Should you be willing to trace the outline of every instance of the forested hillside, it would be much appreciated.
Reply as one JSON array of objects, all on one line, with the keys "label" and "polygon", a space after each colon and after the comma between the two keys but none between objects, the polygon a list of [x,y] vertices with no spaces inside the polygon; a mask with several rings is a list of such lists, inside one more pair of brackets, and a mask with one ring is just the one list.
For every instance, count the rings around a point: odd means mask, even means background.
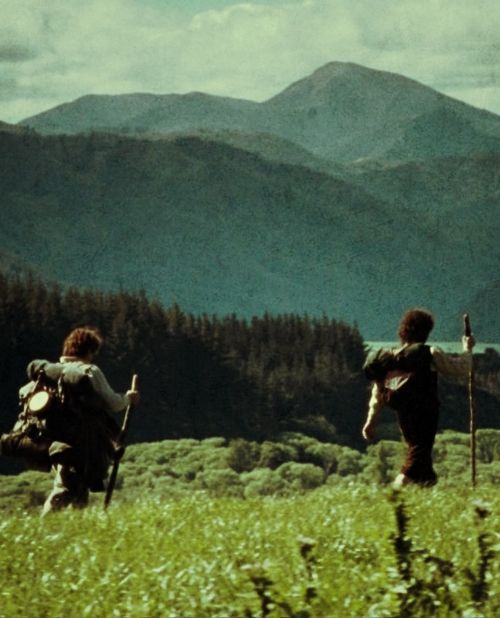
[{"label": "forested hillside", "polygon": [[[264,316],[245,321],[230,315],[222,318],[204,315],[196,316],[185,313],[176,305],[166,308],[142,294],[110,293],[72,289],[64,290],[32,278],[1,275],[0,280],[0,380],[1,389],[0,430],[7,431],[13,423],[17,412],[17,389],[26,381],[25,366],[33,358],[58,359],[63,339],[71,328],[84,324],[97,325],[107,339],[98,362],[116,390],[127,390],[132,372],[139,373],[142,400],[132,423],[131,440],[136,442],[186,437],[201,439],[210,436],[237,437],[258,440],[277,438],[283,431],[299,431],[323,440],[361,448],[360,430],[365,412],[368,385],[361,371],[365,353],[364,343],[356,327],[332,319],[292,315]],[[478,427],[496,427],[498,422],[498,392],[494,388],[500,368],[499,355],[492,351],[479,364]],[[442,427],[467,431],[467,400],[464,385],[443,384]],[[381,437],[395,437],[393,418],[388,412],[380,429]]]},{"label": "forested hillside", "polygon": [[[380,171],[383,181],[369,172],[343,172],[339,178],[301,166],[281,163],[221,142],[195,136],[151,140],[112,135],[42,136],[28,132],[20,135],[0,132],[0,205],[1,211],[0,242],[7,266],[28,264],[43,277],[68,285],[87,286],[107,290],[143,288],[167,306],[177,301],[187,312],[223,315],[234,313],[247,319],[256,314],[305,313],[321,317],[323,312],[358,324],[364,338],[391,339],[400,313],[410,305],[428,305],[437,316],[436,337],[442,337],[444,330],[456,337],[461,315],[473,296],[489,286],[498,274],[495,156],[464,168],[465,163],[442,167],[437,179],[423,163],[421,176],[402,167]],[[474,325],[477,333],[485,341],[496,340],[489,309]],[[408,190],[408,206],[402,198],[412,176],[417,186],[429,188],[429,196]],[[457,180],[464,169],[470,171],[465,200],[458,199],[463,189]],[[456,199],[433,199],[442,190]],[[390,187],[385,198],[382,184]]]},{"label": "forested hillside", "polygon": [[186,312],[244,316],[288,313],[321,316],[323,312],[357,324],[363,336],[375,340],[391,339],[400,313],[411,305],[428,306],[436,316],[435,338],[459,337],[463,312],[473,313],[475,334],[484,341],[498,341],[498,277],[500,116],[460,102],[404,76],[347,62],[330,62],[261,103],[200,93],[89,95],[28,118],[15,126],[0,123],[0,265],[14,272],[27,265],[40,276],[67,285],[108,290],[143,289],[167,306],[177,302]]}]

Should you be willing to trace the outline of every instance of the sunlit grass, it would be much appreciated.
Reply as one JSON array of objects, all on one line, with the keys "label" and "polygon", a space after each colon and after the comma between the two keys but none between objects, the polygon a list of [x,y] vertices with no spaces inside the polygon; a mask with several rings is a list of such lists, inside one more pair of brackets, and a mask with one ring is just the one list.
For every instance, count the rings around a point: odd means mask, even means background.
[{"label": "sunlit grass", "polygon": [[[398,591],[401,586],[391,539],[396,530],[394,512],[387,489],[348,482],[335,488],[323,488],[296,497],[243,499],[231,498],[211,498],[201,492],[174,500],[150,498],[146,495],[134,504],[113,503],[106,514],[99,503],[84,511],[69,511],[41,519],[36,511],[11,513],[0,525],[1,548],[0,557],[0,617],[77,617],[236,616],[287,615],[287,607],[297,616],[394,616],[398,610]],[[437,488],[428,491],[410,490],[404,494],[410,520],[409,533],[414,547],[454,563],[456,572],[449,586],[459,607],[470,616],[499,616],[493,596],[499,592],[497,581],[489,574],[489,601],[482,613],[474,613],[464,569],[474,569],[478,560],[477,537],[473,501],[481,500],[492,513],[483,524],[492,539],[499,532],[494,515],[500,502],[490,486],[475,491]],[[306,542],[313,545],[309,567],[300,551]],[[263,591],[269,602],[263,604],[255,582],[266,580]],[[422,577],[426,576],[424,563],[415,565]],[[437,605],[435,616],[450,615]]]}]

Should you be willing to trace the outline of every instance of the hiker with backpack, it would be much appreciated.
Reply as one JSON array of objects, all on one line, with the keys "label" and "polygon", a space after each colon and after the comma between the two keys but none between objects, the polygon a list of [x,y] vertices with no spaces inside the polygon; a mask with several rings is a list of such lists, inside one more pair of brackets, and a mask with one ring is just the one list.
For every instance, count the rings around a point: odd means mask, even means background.
[{"label": "hiker with backpack", "polygon": [[362,430],[362,435],[368,441],[374,437],[376,421],[385,404],[396,411],[398,423],[407,447],[406,458],[400,472],[393,483],[398,488],[409,483],[415,483],[421,485],[434,485],[437,480],[432,461],[432,451],[438,427],[439,402],[437,386],[439,374],[451,377],[467,377],[472,363],[472,350],[476,340],[471,336],[463,336],[463,354],[458,356],[450,356],[437,347],[427,345],[426,341],[434,325],[433,315],[428,311],[423,309],[410,309],[402,316],[398,330],[401,346],[393,350],[379,350],[369,356],[364,366],[364,371],[367,378],[373,381],[369,403],[367,418]]},{"label": "hiker with backpack", "polygon": [[97,329],[89,326],[74,329],[64,340],[61,359],[56,364],[45,360],[34,360],[28,366],[27,371],[30,382],[20,389],[20,402],[22,410],[12,432],[2,435],[0,442],[2,454],[23,457],[29,468],[55,472],[53,489],[44,504],[43,514],[69,506],[82,507],[87,505],[90,491],[103,491],[109,465],[120,447],[116,442],[120,429],[111,414],[123,411],[127,406],[138,402],[139,393],[131,389],[124,395],[116,393],[109,384],[102,371],[93,362],[103,343],[103,338]]}]

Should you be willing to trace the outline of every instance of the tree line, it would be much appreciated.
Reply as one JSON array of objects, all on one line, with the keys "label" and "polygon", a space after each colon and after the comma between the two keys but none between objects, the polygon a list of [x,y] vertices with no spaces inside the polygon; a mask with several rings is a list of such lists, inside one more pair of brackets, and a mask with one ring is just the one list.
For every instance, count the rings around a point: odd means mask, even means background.
[{"label": "tree line", "polygon": [[[324,316],[292,315],[265,315],[248,320],[232,315],[221,317],[186,313],[176,304],[166,307],[142,292],[85,290],[48,284],[32,275],[13,275],[0,272],[0,431],[8,431],[17,414],[17,391],[26,380],[25,367],[32,358],[58,359],[64,338],[72,328],[86,324],[99,327],[105,338],[105,344],[97,361],[116,390],[126,391],[132,373],[139,373],[141,402],[132,421],[130,437],[135,442],[188,437],[199,439],[215,436],[256,440],[274,439],[284,431],[297,431],[323,440],[356,447],[361,447],[360,429],[365,413],[369,386],[361,370],[366,353],[365,344],[356,326]],[[467,431],[467,402],[463,386],[444,383],[442,422],[445,427],[461,431]],[[479,391],[479,426],[494,426],[498,400],[493,392]],[[490,351],[484,383],[500,369],[499,355]]]},{"label": "tree line", "polygon": [[19,276],[0,274],[0,382],[3,393],[0,412],[3,429],[15,417],[18,387],[25,381],[25,367],[32,358],[58,359],[65,335],[74,327],[85,324],[97,326],[106,338],[98,362],[116,390],[126,390],[131,372],[139,373],[142,398],[132,431],[135,440],[189,437],[200,438],[215,435],[263,439],[284,430],[308,428],[331,438],[339,434],[347,441],[354,426],[359,427],[361,410],[366,394],[366,384],[360,372],[365,353],[363,341],[357,328],[324,316],[320,318],[293,315],[263,316],[245,320],[232,315],[222,317],[184,313],[176,303],[168,308],[140,293],[68,289],[44,282],[31,275]]}]

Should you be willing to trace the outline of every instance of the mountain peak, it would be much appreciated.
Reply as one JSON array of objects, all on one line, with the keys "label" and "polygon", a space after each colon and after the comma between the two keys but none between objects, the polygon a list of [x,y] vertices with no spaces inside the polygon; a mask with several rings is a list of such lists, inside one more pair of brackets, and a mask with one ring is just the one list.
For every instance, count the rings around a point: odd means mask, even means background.
[{"label": "mountain peak", "polygon": [[443,96],[431,88],[411,79],[395,73],[374,69],[355,63],[334,61],[326,64],[316,70],[311,74],[293,83],[281,92],[270,99],[266,103],[281,103],[286,99],[301,99],[301,106],[320,103],[326,98],[330,104],[332,95],[341,98],[343,94],[350,95],[363,96],[370,99],[382,97],[389,91],[400,90],[413,96],[419,91],[425,97],[434,99]]},{"label": "mountain peak", "polygon": [[193,91],[182,94],[167,94],[89,95],[20,122],[42,133],[74,133],[98,130],[144,134],[199,130],[239,130],[244,132],[273,134],[292,142],[320,157],[338,161],[351,161],[366,158],[385,160],[407,160],[441,156],[462,155],[468,152],[498,152],[500,148],[500,117],[474,108],[414,80],[395,73],[374,69],[351,62],[332,61],[326,64],[263,103]]},{"label": "mountain peak", "polygon": [[357,63],[351,62],[331,61],[320,67],[313,72],[312,75],[316,75],[329,74],[330,76],[360,73],[368,74],[374,72],[383,72],[377,70],[371,69],[363,65]]}]

